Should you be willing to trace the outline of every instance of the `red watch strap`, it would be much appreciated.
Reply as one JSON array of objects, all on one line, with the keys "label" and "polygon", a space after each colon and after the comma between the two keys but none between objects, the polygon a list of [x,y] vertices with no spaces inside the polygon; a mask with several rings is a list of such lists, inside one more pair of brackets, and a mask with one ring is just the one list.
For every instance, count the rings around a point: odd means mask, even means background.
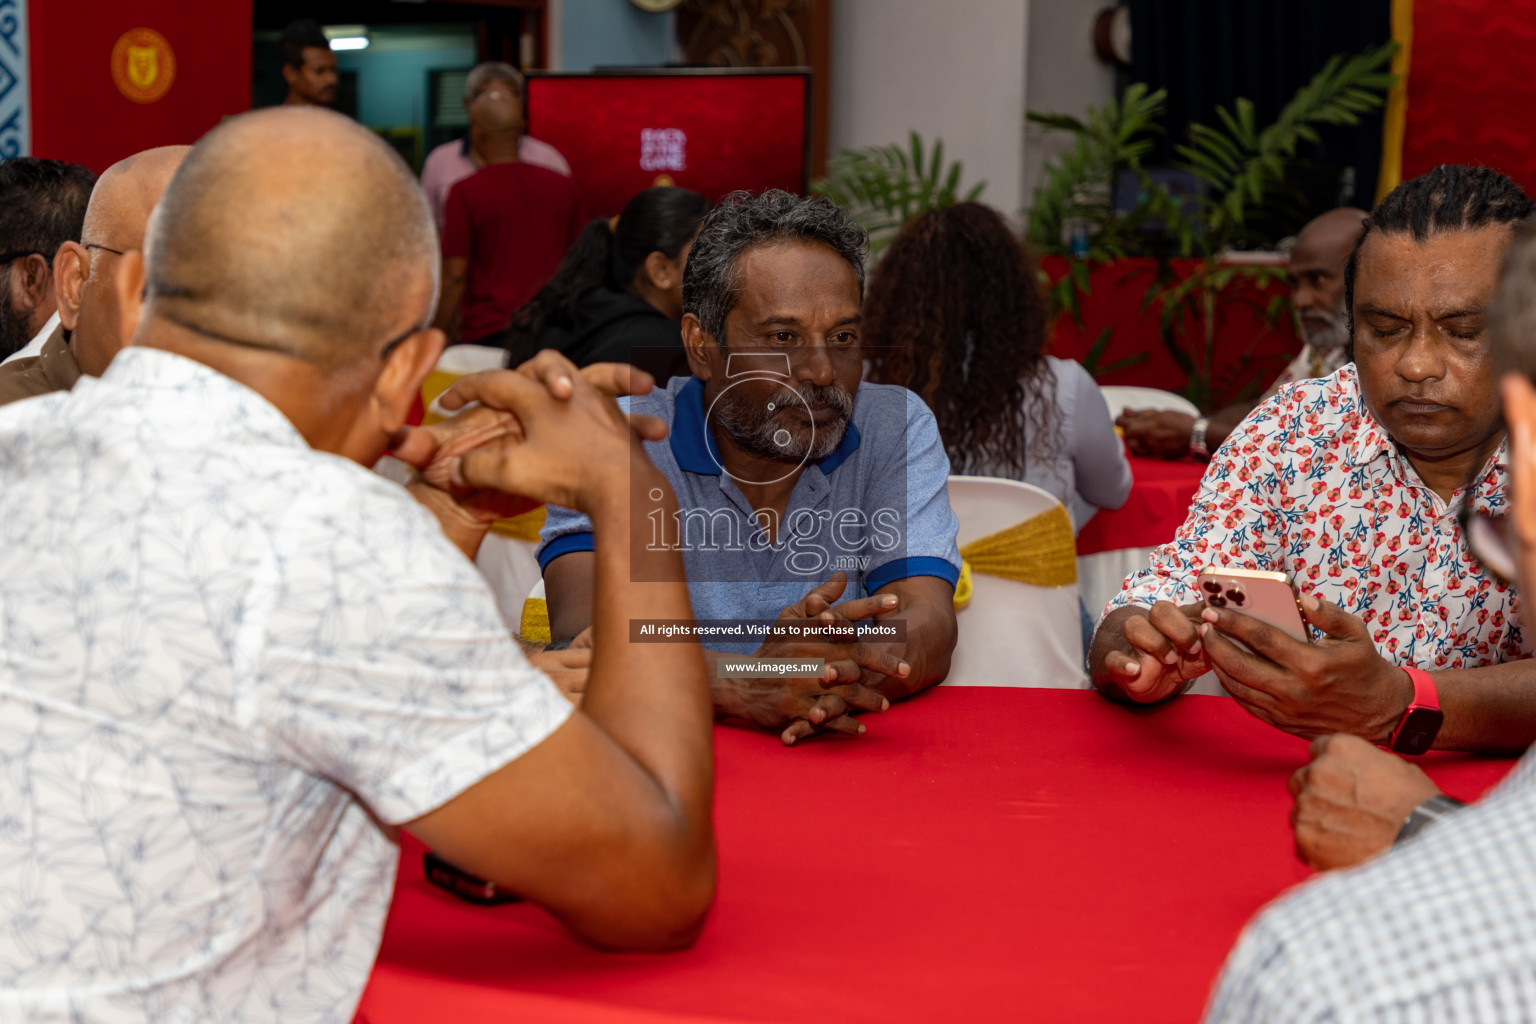
[{"label": "red watch strap", "polygon": [[[1440,708],[1437,689],[1429,672],[1405,666],[1404,670],[1414,684],[1414,697],[1389,736],[1388,747],[1394,751],[1411,755],[1421,754],[1428,750],[1443,721],[1443,713]],[[1411,721],[1415,727],[1404,737]]]},{"label": "red watch strap", "polygon": [[1431,675],[1426,671],[1417,668],[1402,667],[1414,684],[1414,696],[1408,710],[1419,708],[1440,709],[1437,688]]}]

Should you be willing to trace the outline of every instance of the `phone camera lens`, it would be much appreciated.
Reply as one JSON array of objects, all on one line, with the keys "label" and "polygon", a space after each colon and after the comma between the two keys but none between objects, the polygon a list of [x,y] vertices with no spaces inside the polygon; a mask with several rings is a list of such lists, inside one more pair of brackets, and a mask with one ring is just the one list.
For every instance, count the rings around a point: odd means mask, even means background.
[{"label": "phone camera lens", "polygon": [[1239,607],[1244,605],[1246,599],[1244,593],[1236,589],[1229,589],[1226,594],[1227,599],[1233,604]]},{"label": "phone camera lens", "polygon": [[1213,580],[1206,580],[1203,585],[1204,589],[1209,593],[1213,595],[1219,595],[1222,589],[1221,584]]},{"label": "phone camera lens", "polygon": [[1227,600],[1218,592],[1212,594],[1209,598],[1208,602],[1211,606],[1221,608],[1227,606]]}]

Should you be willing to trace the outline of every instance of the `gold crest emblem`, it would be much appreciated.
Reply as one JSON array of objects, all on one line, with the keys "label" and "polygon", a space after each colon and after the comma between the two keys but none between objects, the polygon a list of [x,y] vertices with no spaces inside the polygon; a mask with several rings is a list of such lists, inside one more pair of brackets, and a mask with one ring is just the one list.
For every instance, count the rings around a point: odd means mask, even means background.
[{"label": "gold crest emblem", "polygon": [[175,58],[169,43],[160,33],[148,28],[136,28],[125,33],[116,41],[111,58],[111,70],[114,83],[125,97],[136,103],[150,103],[161,99],[171,87],[175,74]]},{"label": "gold crest emblem", "polygon": [[139,89],[146,90],[151,88],[158,74],[158,48],[151,46],[146,47],[129,45],[128,50],[127,72],[130,82]]}]

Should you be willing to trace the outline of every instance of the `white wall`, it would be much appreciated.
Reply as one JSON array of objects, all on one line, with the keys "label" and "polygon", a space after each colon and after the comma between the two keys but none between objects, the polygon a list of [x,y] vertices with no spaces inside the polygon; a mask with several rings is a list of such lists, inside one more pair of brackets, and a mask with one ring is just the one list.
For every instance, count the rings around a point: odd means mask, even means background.
[{"label": "white wall", "polygon": [[[1092,33],[1096,13],[1108,5],[1108,0],[1030,0],[1025,92],[1026,109],[1081,116],[1089,105],[1101,105],[1114,95],[1115,77],[1112,67],[1098,59],[1093,50]],[[1060,133],[1047,133],[1035,125],[1025,125],[1023,173],[1025,206],[1040,182],[1043,162],[1067,146],[1067,137]]]},{"label": "white wall", "polygon": [[964,184],[988,180],[983,199],[1010,216],[1023,206],[1023,122],[1028,11],[1038,0],[835,0],[833,7],[833,59],[829,141],[831,149],[906,142],[910,130],[944,141],[947,157],[965,162]]}]

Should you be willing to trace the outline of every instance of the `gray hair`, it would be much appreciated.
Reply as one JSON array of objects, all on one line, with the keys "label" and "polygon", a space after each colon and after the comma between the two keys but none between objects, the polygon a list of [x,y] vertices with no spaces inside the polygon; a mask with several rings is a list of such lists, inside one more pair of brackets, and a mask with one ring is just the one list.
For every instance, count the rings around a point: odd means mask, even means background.
[{"label": "gray hair", "polygon": [[503,81],[509,84],[520,98],[525,94],[525,79],[521,72],[510,64],[496,61],[488,61],[477,65],[467,74],[464,89],[464,101],[468,104],[488,84],[493,81]]},{"label": "gray hair", "polygon": [[1498,283],[1488,308],[1487,331],[1495,369],[1500,376],[1514,371],[1536,381],[1536,222],[1527,220],[1518,226],[1515,236],[1504,256]]},{"label": "gray hair", "polygon": [[742,253],[755,246],[790,241],[818,243],[827,246],[849,263],[857,275],[861,302],[864,290],[868,237],[864,229],[852,221],[843,209],[824,196],[805,198],[777,189],[755,195],[741,190],[728,195],[704,218],[686,264],[683,282],[683,311],[695,315],[704,329],[724,348],[724,322],[738,300],[740,288],[736,266]]}]

